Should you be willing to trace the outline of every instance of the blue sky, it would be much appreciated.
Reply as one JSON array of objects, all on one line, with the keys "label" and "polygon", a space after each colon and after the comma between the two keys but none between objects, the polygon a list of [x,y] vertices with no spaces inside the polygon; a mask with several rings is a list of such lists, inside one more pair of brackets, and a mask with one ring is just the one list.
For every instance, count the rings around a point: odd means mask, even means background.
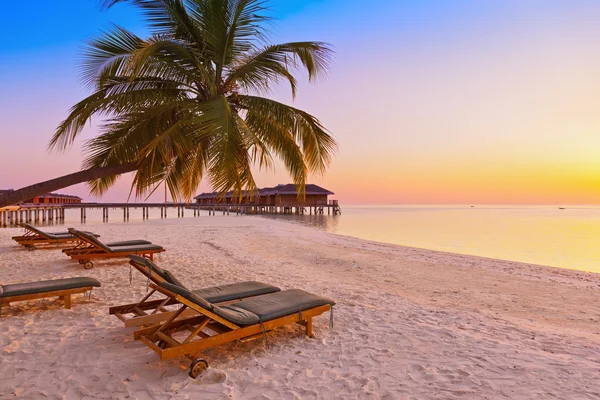
[{"label": "blue sky", "polygon": [[[269,2],[275,19],[271,41],[319,40],[331,43],[336,51],[334,66],[327,80],[317,85],[302,83],[294,105],[318,116],[336,137],[341,147],[326,177],[312,177],[312,181],[334,190],[342,201],[358,203],[571,203],[600,201],[600,115],[597,111],[600,97],[600,2],[592,0],[433,0],[406,1],[374,0],[276,0]],[[76,171],[82,158],[81,148],[85,140],[96,135],[93,123],[68,152],[60,154],[46,152],[46,143],[71,106],[88,94],[78,79],[79,52],[85,41],[114,22],[144,36],[147,32],[139,12],[125,3],[102,13],[94,0],[41,1],[4,2],[0,19],[0,33],[4,39],[0,45],[0,114],[2,139],[10,135],[12,146],[0,146],[0,187],[17,187]],[[288,182],[289,178],[281,166],[274,172],[258,174],[258,183],[263,186]],[[128,192],[128,178],[124,178],[103,200],[124,200]],[[21,158],[25,148],[31,167],[16,174],[9,168]],[[280,88],[272,96],[280,101],[291,102],[288,89]],[[84,185],[78,185],[65,191],[87,197]],[[199,190],[208,190],[204,183]]]},{"label": "blue sky", "polygon": [[[19,53],[47,48],[69,46],[78,46],[87,38],[96,34],[101,27],[106,26],[112,23],[125,26],[139,34],[147,32],[139,12],[128,4],[120,4],[106,11],[101,11],[97,2],[93,0],[59,0],[55,1],[37,0],[27,0],[23,1],[7,1],[2,4],[2,12],[0,16],[0,31],[4,38],[11,38],[2,43],[2,52]],[[305,9],[327,3],[325,0],[278,0],[272,2],[272,15],[279,20],[300,13]]]}]

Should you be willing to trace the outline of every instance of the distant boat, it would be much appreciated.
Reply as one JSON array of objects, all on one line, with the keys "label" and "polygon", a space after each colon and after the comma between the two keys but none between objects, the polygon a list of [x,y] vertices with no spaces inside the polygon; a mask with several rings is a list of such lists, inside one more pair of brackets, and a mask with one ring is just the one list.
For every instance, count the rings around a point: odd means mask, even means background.
[{"label": "distant boat", "polygon": [[558,208],[564,210],[566,208],[564,207],[560,207]]}]

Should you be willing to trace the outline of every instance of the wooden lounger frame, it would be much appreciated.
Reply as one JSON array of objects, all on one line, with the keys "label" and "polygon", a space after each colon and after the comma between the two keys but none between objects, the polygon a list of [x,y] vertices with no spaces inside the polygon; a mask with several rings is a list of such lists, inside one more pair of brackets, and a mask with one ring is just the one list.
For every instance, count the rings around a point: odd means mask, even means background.
[{"label": "wooden lounger frame", "polygon": [[[170,310],[165,307],[170,305],[179,304],[179,302],[168,297],[163,299],[153,300],[148,301],[148,298],[152,296],[157,291],[153,289],[137,303],[128,304],[117,306],[109,307],[109,314],[114,315],[123,322],[126,328],[153,325],[158,324],[169,319],[177,310]],[[179,315],[179,319],[194,315],[198,315],[193,310],[189,309]]]},{"label": "wooden lounger frame", "polygon": [[[149,325],[154,325],[167,320],[177,311],[165,307],[180,303],[176,300],[170,297],[154,300],[147,300],[158,291],[152,288],[139,302],[117,306],[109,307],[109,315],[114,315],[124,323],[125,327],[137,327]],[[137,263],[133,260],[130,260],[130,264],[158,286],[166,280],[152,269]],[[188,309],[179,315],[179,318],[184,318],[198,314],[191,309]],[[217,304],[222,305],[234,303],[243,299],[244,298],[218,303]]]},{"label": "wooden lounger frame", "polygon": [[[124,323],[125,327],[136,327],[156,324],[166,320],[175,312],[164,307],[170,305],[177,304],[177,301],[169,297],[163,299],[147,301],[153,294],[157,292],[156,289],[152,289],[137,303],[128,304],[117,306],[109,307],[109,315],[114,315]],[[158,285],[165,280],[151,268],[140,265],[133,260],[128,263],[143,274],[150,280]]]},{"label": "wooden lounger frame", "polygon": [[73,248],[62,250],[65,254],[73,259],[78,260],[80,264],[83,264],[86,269],[93,268],[91,261],[93,259],[127,258],[130,255],[136,255],[146,257],[153,261],[153,255],[158,253],[165,252],[164,248],[157,250],[124,251],[120,252],[109,252],[94,243],[87,240],[87,238],[75,234],[80,240],[79,244]]},{"label": "wooden lounger frame", "polygon": [[53,245],[53,247],[59,247],[62,245],[67,245],[72,246],[80,242],[82,240],[80,238],[74,235],[67,236],[55,239],[49,238],[38,233],[25,226],[21,225],[26,231],[23,235],[11,237],[19,244],[31,250],[35,249],[36,246]]},{"label": "wooden lounger frame", "polygon": [[66,309],[70,309],[72,304],[71,301],[71,295],[75,294],[84,293],[93,290],[92,286],[87,287],[67,289],[55,291],[36,293],[29,294],[16,296],[4,297],[0,297],[0,306],[5,305],[10,305],[10,303],[21,301],[34,300],[44,298],[59,297],[59,300],[63,301]]},{"label": "wooden lounger frame", "polygon": [[80,252],[85,252],[87,248],[89,245],[89,243],[85,241],[81,238],[77,237],[79,240],[78,244],[75,246],[70,248],[62,249],[62,252],[68,256],[71,256]]},{"label": "wooden lounger frame", "polygon": [[[150,284],[152,288],[164,294],[182,305],[168,320],[160,325],[144,328],[134,331],[134,340],[140,340],[159,355],[162,361],[177,357],[184,356],[192,360],[192,368],[199,353],[205,349],[238,340],[245,341],[260,338],[268,331],[290,324],[297,323],[305,327],[305,334],[313,338],[312,325],[312,318],[331,310],[331,305],[324,305],[305,310],[300,313],[295,313],[261,323],[247,326],[238,326],[177,294],[155,284]],[[178,319],[187,309],[191,309],[199,315],[190,318]],[[176,339],[173,335],[186,330],[189,334],[182,340]]]}]

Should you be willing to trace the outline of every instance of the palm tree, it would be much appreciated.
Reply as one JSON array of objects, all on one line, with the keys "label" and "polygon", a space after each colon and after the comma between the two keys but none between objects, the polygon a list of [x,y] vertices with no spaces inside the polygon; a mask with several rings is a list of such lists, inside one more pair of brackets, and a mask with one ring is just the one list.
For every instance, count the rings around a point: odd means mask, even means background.
[{"label": "palm tree", "polygon": [[238,194],[254,193],[255,185],[252,168],[271,169],[275,156],[281,160],[297,186],[302,197],[308,173],[324,173],[336,148],[336,142],[317,118],[301,110],[261,96],[282,82],[289,84],[295,97],[297,82],[294,73],[304,69],[310,81],[317,81],[327,73],[333,52],[327,44],[319,42],[268,43],[265,25],[269,20],[263,0],[102,0],[102,8],[109,8],[119,2],[129,2],[143,11],[153,35],[144,40],[122,27],[114,26],[89,43],[84,52],[82,77],[94,92],[71,108],[69,116],[60,124],[50,142],[49,149],[66,150],[93,116],[104,116],[99,135],[84,144],[86,155],[82,171],[21,189],[0,198],[0,207],[78,183],[87,181],[92,194],[101,195],[114,183],[119,174],[135,171],[132,187],[137,197],[151,193],[164,182],[175,199],[190,199],[205,175],[214,189],[222,193],[232,189]]}]

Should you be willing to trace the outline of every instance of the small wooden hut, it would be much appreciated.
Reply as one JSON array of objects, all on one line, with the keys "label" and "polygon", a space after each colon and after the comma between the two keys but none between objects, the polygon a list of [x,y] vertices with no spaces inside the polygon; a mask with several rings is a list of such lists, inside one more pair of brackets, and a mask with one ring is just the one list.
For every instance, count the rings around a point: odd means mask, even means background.
[{"label": "small wooden hut", "polygon": [[57,193],[48,193],[48,194],[36,197],[28,200],[23,203],[28,204],[78,204],[82,202],[82,200],[79,196],[61,194]]}]

